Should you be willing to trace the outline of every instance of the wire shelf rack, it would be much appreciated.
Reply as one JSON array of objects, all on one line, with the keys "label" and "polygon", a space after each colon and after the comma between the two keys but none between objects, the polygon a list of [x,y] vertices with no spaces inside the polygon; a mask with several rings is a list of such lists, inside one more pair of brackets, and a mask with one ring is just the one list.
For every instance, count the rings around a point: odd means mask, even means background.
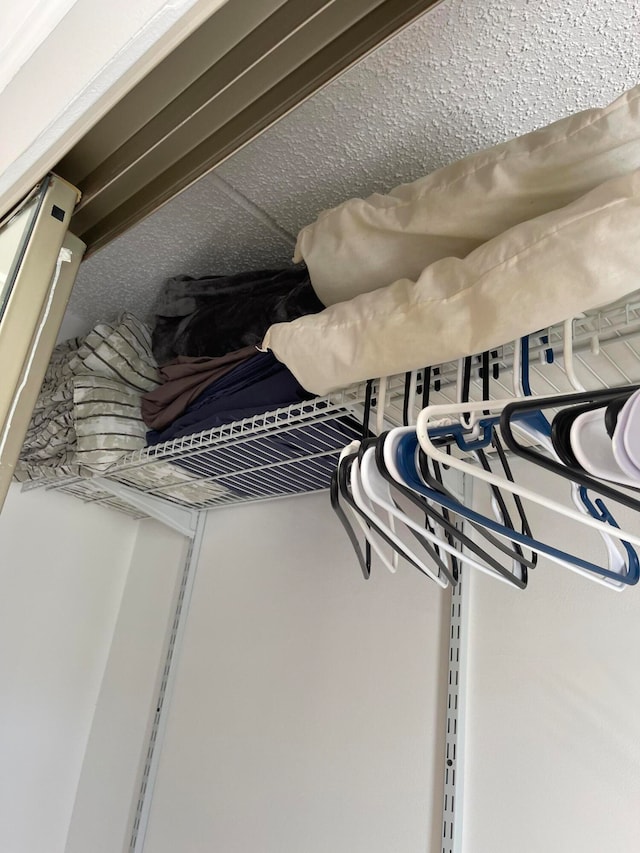
[{"label": "wire shelf rack", "polygon": [[[95,481],[90,478],[69,478],[42,484],[88,502],[103,505],[138,518],[146,517],[142,510],[108,491],[109,482],[187,509],[206,510],[222,506],[325,490],[343,446],[361,435],[366,383],[361,383],[337,393],[143,449],[126,456]],[[640,382],[640,298],[572,321],[573,361],[578,380],[588,389]],[[533,393],[544,395],[572,391],[563,361],[566,326],[560,324],[530,335],[530,374]],[[371,416],[386,427],[414,421],[422,402],[424,371],[417,371],[413,404],[404,408],[406,376],[388,377],[384,394],[375,383]],[[490,352],[490,397],[494,399],[513,396],[514,344],[507,344]],[[430,403],[454,403],[459,375],[459,362],[431,366]],[[482,399],[483,385],[481,358],[473,357],[469,398]],[[383,410],[378,418],[379,400]]]},{"label": "wire shelf rack", "polygon": [[124,500],[119,498],[102,488],[90,478],[69,478],[45,487],[71,495],[81,500],[85,503],[94,503],[127,515],[138,520],[149,516]]},{"label": "wire shelf rack", "polygon": [[[138,492],[193,510],[205,510],[225,505],[271,499],[327,489],[330,475],[345,444],[361,435],[362,427],[351,412],[364,398],[364,387],[361,396],[353,390],[347,394],[315,399],[135,452],[126,457],[102,475],[101,482],[109,481],[133,488]],[[145,515],[121,499],[117,499],[88,479],[74,479],[55,482],[47,487],[71,494],[87,502],[109,506],[139,518]]]}]

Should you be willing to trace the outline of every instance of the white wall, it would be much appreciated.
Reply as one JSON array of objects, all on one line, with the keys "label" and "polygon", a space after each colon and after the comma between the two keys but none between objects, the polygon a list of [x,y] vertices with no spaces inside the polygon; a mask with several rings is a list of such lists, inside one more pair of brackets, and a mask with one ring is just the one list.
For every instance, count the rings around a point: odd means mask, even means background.
[{"label": "white wall", "polygon": [[[152,807],[145,853],[259,850],[263,853],[347,851],[351,853],[437,850],[441,825],[442,711],[446,597],[407,569],[393,577],[379,570],[368,583],[363,582],[342,533],[321,495],[210,513]],[[603,853],[636,853],[640,836],[640,740],[639,736],[640,670],[634,661],[640,625],[640,598],[637,588],[616,595],[542,559],[523,593],[475,573],[471,579],[463,851],[467,853]],[[528,513],[535,530],[594,559],[604,556],[598,539],[531,506]],[[536,487],[559,499],[567,496],[564,484],[536,470]],[[625,511],[615,514],[637,531],[637,519]],[[476,507],[487,509],[481,493],[476,493]],[[515,462],[516,478],[526,470]]]},{"label": "white wall", "polygon": [[231,853],[338,853],[419,853],[438,849],[442,792],[445,656],[440,653],[447,596],[408,568],[393,576],[379,568],[366,583],[324,494],[211,512],[208,519],[153,802],[145,853],[210,853],[213,849]]},{"label": "white wall", "polygon": [[0,92],[50,33],[74,4],[75,0],[22,0],[18,2],[6,2],[0,8]]},{"label": "white wall", "polygon": [[146,520],[140,524],[100,692],[85,755],[65,853],[126,853],[131,830],[165,658],[169,627],[172,623],[177,591],[182,573],[186,544],[185,538],[154,521]]},{"label": "white wall", "polygon": [[83,318],[68,309],[63,318],[57,339],[57,343],[65,341],[72,337],[79,336],[87,334],[90,329],[90,324]]},{"label": "white wall", "polygon": [[84,754],[120,604],[135,537],[136,523],[126,517],[97,507],[86,506],[68,496],[37,491],[24,494],[12,486],[0,519],[0,804],[0,849],[5,853],[63,853]]},{"label": "white wall", "polygon": [[[474,575],[470,601],[469,670],[464,824],[464,853],[604,853],[636,853],[640,840],[640,668],[636,660],[640,637],[640,590],[634,588],[615,594],[542,559],[523,593],[481,575]],[[603,556],[598,535],[553,517],[547,510],[531,507],[529,515],[534,532],[593,561]],[[568,501],[567,486],[552,475],[529,469],[529,485],[559,500]],[[638,517],[630,512],[614,512],[619,521],[638,533]],[[515,479],[525,481],[525,464],[514,465]],[[487,510],[483,493],[476,493],[476,505]]]},{"label": "white wall", "polygon": [[[3,133],[0,139],[0,214],[8,209],[54,166],[76,141],[121,97],[159,61],[227,0],[135,0],[111,0],[107,3],[94,0],[75,0],[70,9],[29,57],[17,55],[15,62],[23,62],[22,67],[5,69],[12,79],[0,94],[0,111],[4,126],[11,126],[11,133]],[[15,28],[14,37],[19,39],[19,17],[9,21]]]}]

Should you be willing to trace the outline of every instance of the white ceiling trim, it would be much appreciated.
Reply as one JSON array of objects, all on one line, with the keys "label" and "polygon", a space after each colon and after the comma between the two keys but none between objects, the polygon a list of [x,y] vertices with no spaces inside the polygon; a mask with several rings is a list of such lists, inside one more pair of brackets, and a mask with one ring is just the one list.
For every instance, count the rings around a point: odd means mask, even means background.
[{"label": "white ceiling trim", "polygon": [[[127,12],[131,0],[110,0],[109,13],[119,30],[117,38],[112,36],[106,51],[107,35],[89,23],[95,15],[95,0],[66,0],[70,7],[53,32],[49,33],[0,94],[0,114],[25,116],[24,103],[31,104],[29,120],[33,125],[32,140],[20,151],[7,150],[12,140],[0,140],[0,216],[18,202],[114,104],[159,62],[227,0],[169,0],[163,3],[147,0],[149,13],[142,23]],[[59,109],[54,115],[47,115],[44,103],[41,118],[37,103],[37,81],[42,79],[41,66],[55,68],[68,57],[72,58],[75,80],[80,81],[75,91],[66,86]],[[93,42],[97,50],[90,49]]]},{"label": "white ceiling trim", "polygon": [[24,0],[19,3],[6,3],[0,11],[0,92],[4,89],[14,76],[78,0]]}]

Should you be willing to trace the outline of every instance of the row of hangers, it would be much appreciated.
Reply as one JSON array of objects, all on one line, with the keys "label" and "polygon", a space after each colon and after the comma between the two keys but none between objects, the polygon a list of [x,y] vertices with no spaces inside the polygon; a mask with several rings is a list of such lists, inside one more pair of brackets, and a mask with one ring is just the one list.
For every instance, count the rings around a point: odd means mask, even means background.
[{"label": "row of hangers", "polygon": [[[531,394],[528,337],[523,338],[514,345],[513,395],[505,399],[491,399],[491,381],[500,375],[488,352],[476,358],[481,366],[482,400],[469,400],[473,358],[462,359],[457,367],[456,402],[431,405],[432,369],[406,375],[402,411],[403,425],[386,431],[384,419],[387,382],[380,379],[375,393],[376,423],[375,435],[369,429],[374,392],[374,382],[367,383],[362,438],[344,447],[331,479],[331,503],[348,535],[365,579],[370,576],[373,555],[392,573],[403,563],[419,571],[442,588],[457,584],[461,565],[475,569],[518,589],[526,588],[539,555],[613,591],[621,591],[640,580],[640,561],[636,552],[640,535],[620,528],[610,504],[640,509],[640,384],[587,391],[576,376],[573,358],[572,322],[568,320],[564,327],[563,366],[573,392],[542,397]],[[605,548],[606,559],[598,562],[573,553],[566,542],[552,543],[532,532],[524,502],[533,502],[596,533]],[[516,482],[510,462],[511,455],[559,476],[567,485],[567,502],[557,501],[529,486]],[[490,516],[466,505],[450,484],[450,471],[457,471],[471,478],[474,486],[488,489]],[[420,393],[420,412],[414,415],[415,400]],[[550,347],[546,358],[554,359]]]}]

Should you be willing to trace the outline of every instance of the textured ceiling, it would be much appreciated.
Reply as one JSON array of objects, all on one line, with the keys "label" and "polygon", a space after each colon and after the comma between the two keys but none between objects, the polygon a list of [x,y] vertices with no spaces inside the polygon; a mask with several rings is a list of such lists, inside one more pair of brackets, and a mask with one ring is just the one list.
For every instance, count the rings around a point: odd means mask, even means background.
[{"label": "textured ceiling", "polygon": [[[606,103],[640,80],[640,54],[636,48],[640,23],[640,0],[447,0],[300,107],[218,169],[216,174],[269,215],[283,230],[294,234],[321,211],[352,196],[387,190],[474,151],[548,123],[568,113]],[[208,176],[82,265],[69,310],[89,322],[109,318],[126,308],[146,317],[162,281],[175,274],[225,273],[289,262],[292,241],[219,188],[215,176]]]}]

